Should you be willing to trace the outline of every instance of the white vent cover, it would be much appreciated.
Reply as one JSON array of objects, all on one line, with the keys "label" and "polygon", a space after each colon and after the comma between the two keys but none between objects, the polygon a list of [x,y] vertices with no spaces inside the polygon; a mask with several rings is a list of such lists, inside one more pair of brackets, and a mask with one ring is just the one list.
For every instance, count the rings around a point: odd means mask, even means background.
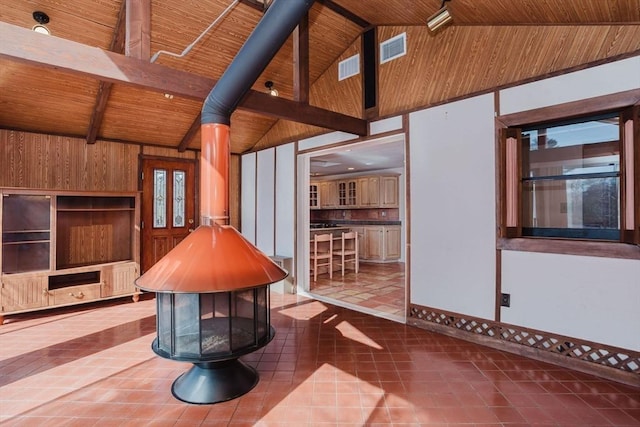
[{"label": "white vent cover", "polygon": [[352,76],[359,74],[360,70],[360,66],[359,53],[339,62],[339,73],[338,80],[340,81]]},{"label": "white vent cover", "polygon": [[380,44],[380,64],[393,60],[406,54],[406,32],[396,36],[385,41]]}]

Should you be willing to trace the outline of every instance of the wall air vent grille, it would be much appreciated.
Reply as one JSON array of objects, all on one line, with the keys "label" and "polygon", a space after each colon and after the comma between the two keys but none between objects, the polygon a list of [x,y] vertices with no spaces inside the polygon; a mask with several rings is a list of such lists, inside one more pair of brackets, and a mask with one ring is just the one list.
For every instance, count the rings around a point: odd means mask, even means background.
[{"label": "wall air vent grille", "polygon": [[360,55],[356,54],[344,60],[339,62],[339,73],[338,80],[340,81],[352,76],[354,76],[360,73]]},{"label": "wall air vent grille", "polygon": [[380,62],[381,64],[392,60],[405,55],[406,53],[406,32],[396,36],[385,41],[380,44]]}]

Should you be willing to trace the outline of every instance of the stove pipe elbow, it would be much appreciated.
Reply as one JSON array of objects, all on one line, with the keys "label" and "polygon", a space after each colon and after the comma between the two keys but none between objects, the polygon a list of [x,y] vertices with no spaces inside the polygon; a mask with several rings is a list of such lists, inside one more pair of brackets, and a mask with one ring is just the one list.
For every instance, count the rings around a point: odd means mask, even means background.
[{"label": "stove pipe elbow", "polygon": [[201,124],[217,123],[230,126],[230,117],[242,98],[248,91],[278,51],[313,4],[315,0],[274,0],[256,27],[238,53],[207,97],[203,105],[201,117]]}]

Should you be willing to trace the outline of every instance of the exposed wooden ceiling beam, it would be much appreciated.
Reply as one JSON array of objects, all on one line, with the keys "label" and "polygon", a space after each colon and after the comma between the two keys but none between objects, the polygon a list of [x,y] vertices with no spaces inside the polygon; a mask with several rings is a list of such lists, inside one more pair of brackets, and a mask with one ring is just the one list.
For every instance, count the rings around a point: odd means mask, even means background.
[{"label": "exposed wooden ceiling beam", "polygon": [[294,100],[303,103],[308,103],[309,95],[309,18],[307,13],[293,32],[293,72],[294,94]]},{"label": "exposed wooden ceiling beam", "polygon": [[[103,120],[106,106],[111,90],[113,83],[110,82],[100,81],[96,100],[89,124],[86,140],[88,144],[93,144],[97,141],[97,136]],[[123,53],[126,39],[125,30],[126,1],[123,1],[121,5],[109,50],[118,53]]]},{"label": "exposed wooden ceiling beam", "polygon": [[201,127],[201,114],[200,112],[194,120],[186,134],[183,137],[177,148],[178,152],[183,152],[187,149],[191,142],[191,141],[200,129]]},{"label": "exposed wooden ceiling beam", "polygon": [[132,57],[144,60],[148,60],[150,57],[151,44],[150,40],[151,24],[151,0],[123,0],[126,4],[126,44],[125,49],[126,55]]},{"label": "exposed wooden ceiling beam", "polygon": [[335,3],[331,0],[315,0],[319,3],[330,9],[336,13],[342,16],[358,25],[363,28],[371,27],[371,23],[362,18],[341,6]]},{"label": "exposed wooden ceiling beam", "polygon": [[[196,100],[203,101],[215,84],[215,80],[126,56],[94,47],[54,37],[44,36],[28,29],[0,22],[0,57],[58,71],[141,88]],[[360,135],[367,135],[367,124],[365,120],[261,93],[252,90],[240,103],[238,108],[269,116],[334,130]]]}]

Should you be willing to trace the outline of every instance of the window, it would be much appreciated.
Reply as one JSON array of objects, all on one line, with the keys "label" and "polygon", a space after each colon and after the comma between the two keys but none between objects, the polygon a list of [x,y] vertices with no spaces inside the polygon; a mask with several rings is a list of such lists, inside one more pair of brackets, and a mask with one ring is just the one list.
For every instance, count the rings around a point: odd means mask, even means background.
[{"label": "window", "polygon": [[[621,95],[585,101],[504,116],[499,120],[507,126],[502,129],[499,144],[499,248],[547,251],[555,242],[570,253],[584,241],[619,242],[640,245],[640,107],[619,108]],[[639,257],[638,246],[632,246],[636,249],[623,249],[623,257]],[[600,103],[604,112],[590,112],[591,107]],[[607,104],[619,106],[607,110]],[[590,244],[587,248],[601,248]]]},{"label": "window", "polygon": [[620,141],[620,114],[614,114],[597,117],[591,117],[575,122],[539,125],[531,128],[523,128],[521,132],[522,171],[521,184],[522,214],[522,235],[527,236],[620,240]]}]

